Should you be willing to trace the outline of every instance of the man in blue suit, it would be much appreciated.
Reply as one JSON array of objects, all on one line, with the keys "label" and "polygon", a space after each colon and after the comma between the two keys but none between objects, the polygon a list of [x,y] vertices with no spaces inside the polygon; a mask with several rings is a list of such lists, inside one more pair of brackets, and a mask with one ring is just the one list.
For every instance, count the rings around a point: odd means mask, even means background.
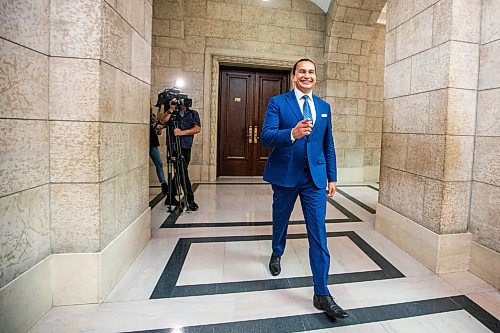
[{"label": "man in blue suit", "polygon": [[310,59],[301,59],[293,67],[292,79],[296,87],[291,91],[271,98],[267,108],[260,141],[266,146],[273,148],[264,171],[264,180],[272,184],[273,194],[273,227],[272,254],[268,268],[273,276],[279,275],[281,271],[280,259],[284,252],[289,219],[298,195],[300,198],[309,240],[309,256],[314,284],[313,304],[317,309],[322,310],[331,318],[347,318],[348,314],[334,302],[327,285],[330,262],[330,257],[327,244],[325,220],[327,196],[334,196],[336,180],[336,159],[332,134],[331,109],[329,104],[313,94],[312,90],[316,82],[316,66]]}]

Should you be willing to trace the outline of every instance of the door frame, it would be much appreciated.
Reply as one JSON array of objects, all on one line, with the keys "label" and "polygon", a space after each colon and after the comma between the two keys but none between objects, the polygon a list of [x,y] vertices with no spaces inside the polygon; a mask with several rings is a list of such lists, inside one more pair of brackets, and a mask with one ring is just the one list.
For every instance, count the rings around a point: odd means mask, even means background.
[{"label": "door frame", "polygon": [[[297,60],[297,56],[293,56],[287,55],[282,57],[272,58],[267,58],[251,57],[244,55],[249,52],[235,50],[235,55],[224,54],[215,50],[206,49],[205,62],[204,103],[204,109],[207,114],[203,116],[203,121],[205,130],[202,130],[204,143],[209,142],[208,147],[203,146],[203,167],[200,171],[200,179],[207,181],[215,181],[217,176],[217,167],[218,127],[219,81],[219,74],[220,66],[241,67],[246,68],[269,69],[291,71],[293,65]],[[291,82],[289,88],[294,87]]]},{"label": "door frame", "polygon": [[[282,84],[280,90],[285,89],[280,93],[284,93],[288,91],[291,83],[289,70],[285,70],[256,67],[240,66],[236,67],[219,64],[219,72],[225,71],[230,77],[243,79],[253,77],[251,87],[247,83],[246,87],[252,90],[253,102],[251,105],[250,115],[246,115],[245,123],[253,128],[256,124],[258,130],[262,131],[263,114],[262,113],[267,105],[263,105],[264,100],[264,96],[268,97],[270,95],[263,92],[261,84],[266,80],[273,79],[274,80],[279,79]],[[260,141],[250,144],[247,143],[248,139],[245,138],[244,149],[248,148],[248,153],[247,168],[250,164],[252,168],[250,173],[257,173],[262,170],[267,159],[270,149],[265,149],[262,156]],[[220,133],[222,123],[218,120],[217,127],[217,152],[218,156],[216,168],[219,177],[221,172],[220,166],[221,159],[219,159],[221,150],[223,146],[221,140],[222,133]],[[219,82],[218,97],[220,102],[218,106],[218,117],[223,116],[223,109],[220,98],[223,92],[224,81],[223,76],[219,76]],[[234,163],[239,164],[242,162],[228,162],[229,164]],[[246,125],[245,133],[246,135],[248,127]],[[226,132],[228,127],[225,123]],[[229,89],[228,85],[225,89]],[[226,113],[228,111],[226,105]]]}]

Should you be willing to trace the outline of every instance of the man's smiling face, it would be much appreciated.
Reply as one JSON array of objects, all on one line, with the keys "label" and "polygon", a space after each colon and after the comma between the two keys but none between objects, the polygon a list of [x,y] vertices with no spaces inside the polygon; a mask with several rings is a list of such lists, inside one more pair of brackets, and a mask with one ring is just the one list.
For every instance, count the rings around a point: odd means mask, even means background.
[{"label": "man's smiling face", "polygon": [[296,71],[292,74],[292,81],[294,82],[297,89],[306,94],[310,93],[316,82],[316,74],[315,65],[309,61],[302,61],[297,64]]}]

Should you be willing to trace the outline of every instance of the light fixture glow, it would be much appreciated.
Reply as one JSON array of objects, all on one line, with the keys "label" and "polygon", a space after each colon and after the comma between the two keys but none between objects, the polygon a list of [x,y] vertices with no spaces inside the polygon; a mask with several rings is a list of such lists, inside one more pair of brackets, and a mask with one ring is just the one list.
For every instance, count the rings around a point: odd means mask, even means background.
[{"label": "light fixture glow", "polygon": [[185,83],[183,79],[180,78],[176,80],[175,83],[175,87],[178,88],[183,88]]}]

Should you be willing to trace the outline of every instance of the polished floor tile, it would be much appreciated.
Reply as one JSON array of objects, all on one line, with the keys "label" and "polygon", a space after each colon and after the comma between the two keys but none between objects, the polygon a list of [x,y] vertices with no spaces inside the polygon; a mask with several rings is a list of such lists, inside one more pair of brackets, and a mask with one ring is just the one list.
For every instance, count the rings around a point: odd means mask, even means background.
[{"label": "polished floor tile", "polygon": [[469,272],[458,272],[456,273],[451,273],[439,274],[440,277],[459,291],[464,294],[477,293],[481,292],[494,291],[497,289],[490,285],[479,278],[473,274]]},{"label": "polished floor tile", "polygon": [[337,332],[383,333],[394,332],[486,332],[500,330],[500,296],[497,290],[469,272],[436,275],[373,229],[379,184],[340,184],[334,198],[327,206],[328,246],[331,254],[330,289],[337,302],[351,314],[350,319],[333,322],[311,305],[313,292],[306,231],[299,200],[293,210],[285,254],[282,259],[282,273],[276,277],[271,276],[267,267],[271,251],[272,189],[258,177],[222,177],[215,183],[196,184],[195,198],[201,209],[195,212],[171,213],[159,195],[160,188],[152,188],[150,193],[152,224],[152,239],[102,304],[80,305],[53,308],[33,327],[32,332],[128,332],[135,331],[170,332]]},{"label": "polished floor tile", "polygon": [[372,186],[355,186],[351,185],[351,186],[345,185],[347,186],[339,186],[338,189],[354,199],[359,201],[369,207],[375,211],[378,200],[378,189]]},{"label": "polished floor tile", "polygon": [[466,332],[485,333],[490,331],[476,319],[464,310],[444,313],[428,315],[382,322],[381,323],[382,327],[389,333],[419,333],[438,332],[443,333]]},{"label": "polished floor tile", "polygon": [[[267,279],[271,277],[267,267],[269,261],[271,245],[271,240],[261,241],[192,244],[190,248],[176,285],[181,285],[243,281]],[[347,237],[337,237],[328,240],[328,245],[332,253],[330,272],[335,273],[343,273],[379,270],[380,268]],[[308,239],[302,239],[291,239],[287,241],[287,248],[282,259],[283,270],[280,278],[311,276],[308,251]]]},{"label": "polished floor tile", "polygon": [[[272,190],[270,185],[257,183],[252,185],[208,184],[200,184],[196,191],[196,201],[200,207],[198,211],[191,213],[186,213],[180,216],[177,221],[178,224],[201,222],[210,222],[214,223],[227,222],[245,222],[272,221]],[[326,219],[336,219],[347,218],[340,211],[331,205],[327,205]],[[302,207],[298,199],[290,218],[291,221],[296,221],[303,220]]]},{"label": "polished floor tile", "polygon": [[80,332],[89,320],[92,315],[98,310],[99,306],[98,304],[87,304],[85,305],[65,306],[55,307],[50,310],[39,322],[34,325],[35,326],[29,331],[33,333],[56,332]]},{"label": "polished floor tile", "polygon": [[497,289],[493,291],[477,293],[473,293],[466,295],[474,302],[498,319],[500,319],[500,293]]}]

